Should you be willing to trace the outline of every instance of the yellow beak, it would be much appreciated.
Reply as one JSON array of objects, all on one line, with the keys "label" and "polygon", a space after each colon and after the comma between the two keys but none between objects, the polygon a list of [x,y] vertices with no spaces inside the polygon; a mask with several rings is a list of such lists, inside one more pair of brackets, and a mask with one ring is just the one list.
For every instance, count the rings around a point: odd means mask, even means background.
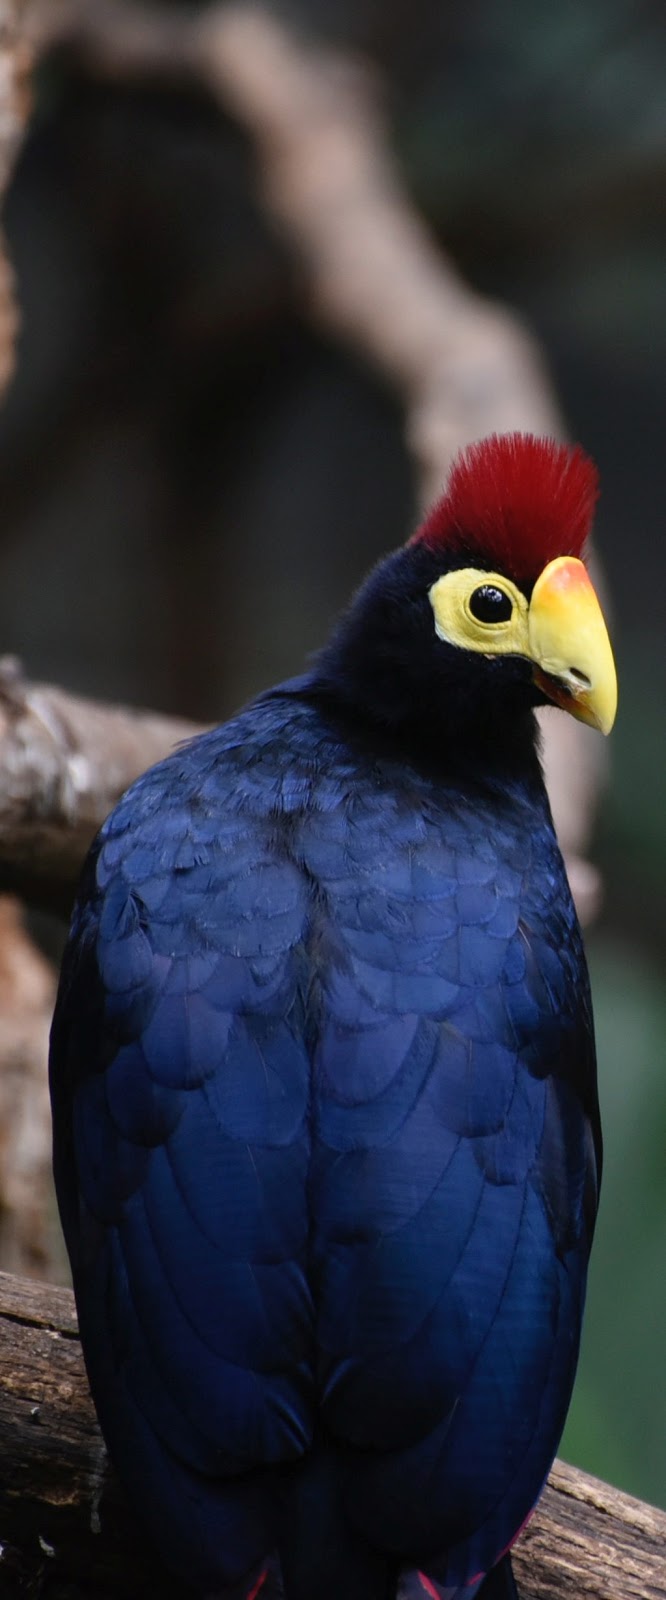
[{"label": "yellow beak", "polygon": [[534,679],[552,701],[578,719],[608,734],[614,723],[617,705],[617,683],[614,661],[606,626],[596,593],[583,563],[573,557],[559,557],[547,565],[535,585],[529,606],[528,621],[530,656],[535,665]]}]

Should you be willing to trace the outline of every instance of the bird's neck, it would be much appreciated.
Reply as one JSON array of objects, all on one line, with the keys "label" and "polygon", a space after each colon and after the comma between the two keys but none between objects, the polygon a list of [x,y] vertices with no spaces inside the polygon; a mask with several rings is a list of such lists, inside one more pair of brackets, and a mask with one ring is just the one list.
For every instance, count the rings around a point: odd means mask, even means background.
[{"label": "bird's neck", "polygon": [[540,757],[539,730],[532,707],[519,707],[499,716],[495,706],[473,706],[452,687],[450,693],[433,694],[430,686],[413,681],[385,659],[376,659],[342,628],[317,660],[305,683],[305,692],[346,741],[364,752],[408,762],[436,780],[474,786],[520,787],[541,800],[545,794]]},{"label": "bird's neck", "polygon": [[539,730],[533,712],[529,710],[504,729],[493,722],[462,730],[454,719],[415,712],[403,721],[394,715],[394,705],[388,717],[377,698],[353,693],[347,679],[343,686],[315,670],[308,679],[305,697],[317,706],[345,742],[367,754],[409,763],[436,782],[453,783],[461,787],[506,789],[517,787],[541,800],[545,793],[541,763]]}]

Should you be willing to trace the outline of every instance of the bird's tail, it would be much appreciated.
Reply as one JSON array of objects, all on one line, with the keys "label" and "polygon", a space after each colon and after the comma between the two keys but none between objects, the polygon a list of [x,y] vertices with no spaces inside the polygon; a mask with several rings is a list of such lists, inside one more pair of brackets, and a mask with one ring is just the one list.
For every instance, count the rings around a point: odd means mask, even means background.
[{"label": "bird's tail", "polygon": [[339,1462],[323,1442],[302,1461],[286,1471],[278,1499],[278,1562],[267,1571],[266,1595],[262,1589],[255,1600],[307,1600],[519,1600],[508,1551],[490,1573],[480,1575],[464,1585],[448,1586],[422,1572],[401,1570],[397,1561],[371,1547],[348,1519],[340,1495]]},{"label": "bird's tail", "polygon": [[369,1546],[350,1524],[340,1504],[335,1463],[323,1452],[313,1453],[293,1474],[281,1507],[279,1551],[285,1600],[397,1600],[397,1565]]},{"label": "bird's tail", "polygon": [[520,1600],[508,1552],[499,1563],[488,1573],[463,1586],[446,1586],[422,1573],[414,1572],[401,1574],[398,1589],[398,1600]]},{"label": "bird's tail", "polygon": [[343,1568],[338,1564],[331,1566],[323,1580],[319,1569],[314,1580],[315,1587],[303,1588],[304,1584],[312,1583],[305,1566],[293,1575],[289,1588],[285,1588],[280,1563],[275,1560],[268,1564],[248,1594],[247,1600],[298,1600],[307,1595],[308,1600],[330,1600],[348,1600],[348,1596],[365,1600],[375,1600],[375,1596],[388,1596],[390,1600],[520,1600],[508,1554],[490,1573],[462,1586],[446,1586],[420,1572],[402,1572],[396,1584],[395,1576],[374,1565],[369,1571],[365,1560],[351,1570],[347,1559],[352,1553],[347,1549]]}]

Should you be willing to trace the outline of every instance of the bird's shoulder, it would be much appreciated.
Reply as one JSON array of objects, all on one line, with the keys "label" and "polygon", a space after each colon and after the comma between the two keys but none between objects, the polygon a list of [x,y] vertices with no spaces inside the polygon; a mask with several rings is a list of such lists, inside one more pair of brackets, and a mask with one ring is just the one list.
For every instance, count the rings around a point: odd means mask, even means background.
[{"label": "bird's shoulder", "polygon": [[[161,926],[175,955],[180,938],[188,954],[198,938],[207,943],[207,927],[202,906],[210,916],[222,910],[216,891],[228,885],[228,919],[236,927],[240,949],[243,925],[249,917],[280,915],[293,900],[294,874],[286,845],[285,819],[306,804],[322,758],[320,749],[325,733],[307,708],[266,696],[224,724],[188,741],[139,777],[121,797],[100,830],[88,854],[73,912],[64,977],[75,953],[95,941],[125,955],[136,979],[142,967],[140,934],[148,930],[158,952]],[[139,937],[131,943],[134,923]]]}]

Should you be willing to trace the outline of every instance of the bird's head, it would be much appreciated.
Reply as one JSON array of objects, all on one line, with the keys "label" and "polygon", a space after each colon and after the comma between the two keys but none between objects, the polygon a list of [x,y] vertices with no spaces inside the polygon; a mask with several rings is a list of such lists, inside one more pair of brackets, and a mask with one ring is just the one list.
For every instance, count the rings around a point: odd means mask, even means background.
[{"label": "bird's head", "polygon": [[598,491],[595,464],[579,449],[528,434],[495,435],[467,448],[454,463],[443,494],[407,545],[380,563],[365,583],[321,662],[326,674],[332,670],[339,689],[378,721],[398,731],[418,727],[420,738],[447,734],[465,742],[499,742],[537,706],[552,703],[608,734],[614,721],[617,693],[614,663],[604,618],[583,557]]}]

